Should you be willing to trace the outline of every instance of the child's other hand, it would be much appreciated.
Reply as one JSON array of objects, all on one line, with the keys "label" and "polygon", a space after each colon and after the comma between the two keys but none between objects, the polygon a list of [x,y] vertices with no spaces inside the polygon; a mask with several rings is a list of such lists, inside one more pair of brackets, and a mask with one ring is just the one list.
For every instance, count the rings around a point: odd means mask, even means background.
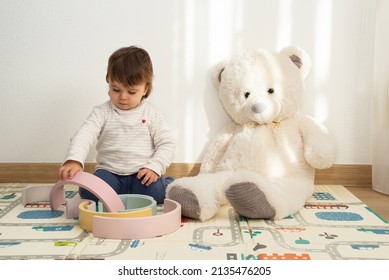
[{"label": "child's other hand", "polygon": [[149,186],[153,183],[156,182],[159,177],[159,175],[153,171],[149,169],[145,168],[141,168],[138,173],[137,178],[141,180],[142,179],[141,183],[144,185],[145,184],[147,185],[145,186]]},{"label": "child's other hand", "polygon": [[61,180],[72,179],[78,171],[83,171],[83,169],[81,163],[76,161],[68,160],[70,161],[66,161],[60,168],[58,174],[58,178]]}]

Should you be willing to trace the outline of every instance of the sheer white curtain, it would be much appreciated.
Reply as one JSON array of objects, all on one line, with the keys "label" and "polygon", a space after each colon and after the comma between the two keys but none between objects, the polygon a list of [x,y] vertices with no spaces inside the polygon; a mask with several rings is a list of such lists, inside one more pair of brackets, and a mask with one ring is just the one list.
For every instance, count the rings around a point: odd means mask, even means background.
[{"label": "sheer white curtain", "polygon": [[382,193],[389,194],[389,36],[389,1],[385,0],[379,0],[377,3],[376,27],[375,42],[375,67],[373,99],[373,112],[372,121],[373,147],[372,164],[373,172],[372,176],[373,182],[373,189]]}]

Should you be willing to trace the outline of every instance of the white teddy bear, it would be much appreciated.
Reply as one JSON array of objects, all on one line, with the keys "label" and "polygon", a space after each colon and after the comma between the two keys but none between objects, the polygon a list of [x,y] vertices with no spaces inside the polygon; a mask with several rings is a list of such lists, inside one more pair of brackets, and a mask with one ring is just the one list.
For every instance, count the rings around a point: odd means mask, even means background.
[{"label": "white teddy bear", "polygon": [[323,169],[331,166],[335,159],[335,148],[326,128],[313,119],[298,112],[304,93],[304,81],[310,70],[310,60],[305,51],[300,48],[291,46],[276,53],[261,49],[252,49],[216,66],[212,80],[218,90],[219,98],[225,110],[232,120],[231,124],[226,127],[215,137],[203,159],[199,175],[177,179],[168,186],[166,196],[182,204],[182,215],[204,221],[214,216],[221,205],[229,202],[240,215],[250,218],[273,219],[281,219],[299,211],[309,197],[313,194],[315,169]]}]

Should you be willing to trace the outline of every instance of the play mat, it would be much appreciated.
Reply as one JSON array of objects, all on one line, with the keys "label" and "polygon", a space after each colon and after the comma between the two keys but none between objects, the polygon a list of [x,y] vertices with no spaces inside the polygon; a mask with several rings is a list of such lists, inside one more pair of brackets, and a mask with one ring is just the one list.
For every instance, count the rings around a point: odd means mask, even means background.
[{"label": "play mat", "polygon": [[[348,259],[389,259],[389,224],[341,185],[317,185],[313,195],[299,213],[279,221],[247,219],[239,216],[230,206],[224,206],[214,218],[204,223],[182,217],[181,226],[177,231],[163,236],[145,239],[121,240],[94,238],[92,234],[79,228],[77,219],[67,219],[64,206],[52,212],[48,201],[39,201],[22,205],[21,200],[22,189],[33,184],[0,184],[0,259],[83,259],[154,260],[158,259],[175,260],[226,260],[279,259],[318,260],[331,259],[335,260]],[[65,189],[66,197],[78,197],[78,191],[73,185]]]}]

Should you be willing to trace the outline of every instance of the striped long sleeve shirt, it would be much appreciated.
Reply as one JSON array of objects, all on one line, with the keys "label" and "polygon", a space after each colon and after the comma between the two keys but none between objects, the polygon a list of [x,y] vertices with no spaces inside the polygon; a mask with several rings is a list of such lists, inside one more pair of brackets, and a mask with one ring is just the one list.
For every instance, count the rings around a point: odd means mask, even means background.
[{"label": "striped long sleeve shirt", "polygon": [[163,114],[151,105],[144,99],[138,107],[130,110],[122,110],[118,108],[109,101],[95,107],[88,117],[77,131],[71,140],[71,142],[66,160],[74,160],[80,162],[83,166],[92,146],[96,143],[96,169],[104,169],[118,175],[130,175],[138,172],[140,168],[148,168],[160,175],[164,174],[174,155],[175,147],[175,143],[174,139]]}]

